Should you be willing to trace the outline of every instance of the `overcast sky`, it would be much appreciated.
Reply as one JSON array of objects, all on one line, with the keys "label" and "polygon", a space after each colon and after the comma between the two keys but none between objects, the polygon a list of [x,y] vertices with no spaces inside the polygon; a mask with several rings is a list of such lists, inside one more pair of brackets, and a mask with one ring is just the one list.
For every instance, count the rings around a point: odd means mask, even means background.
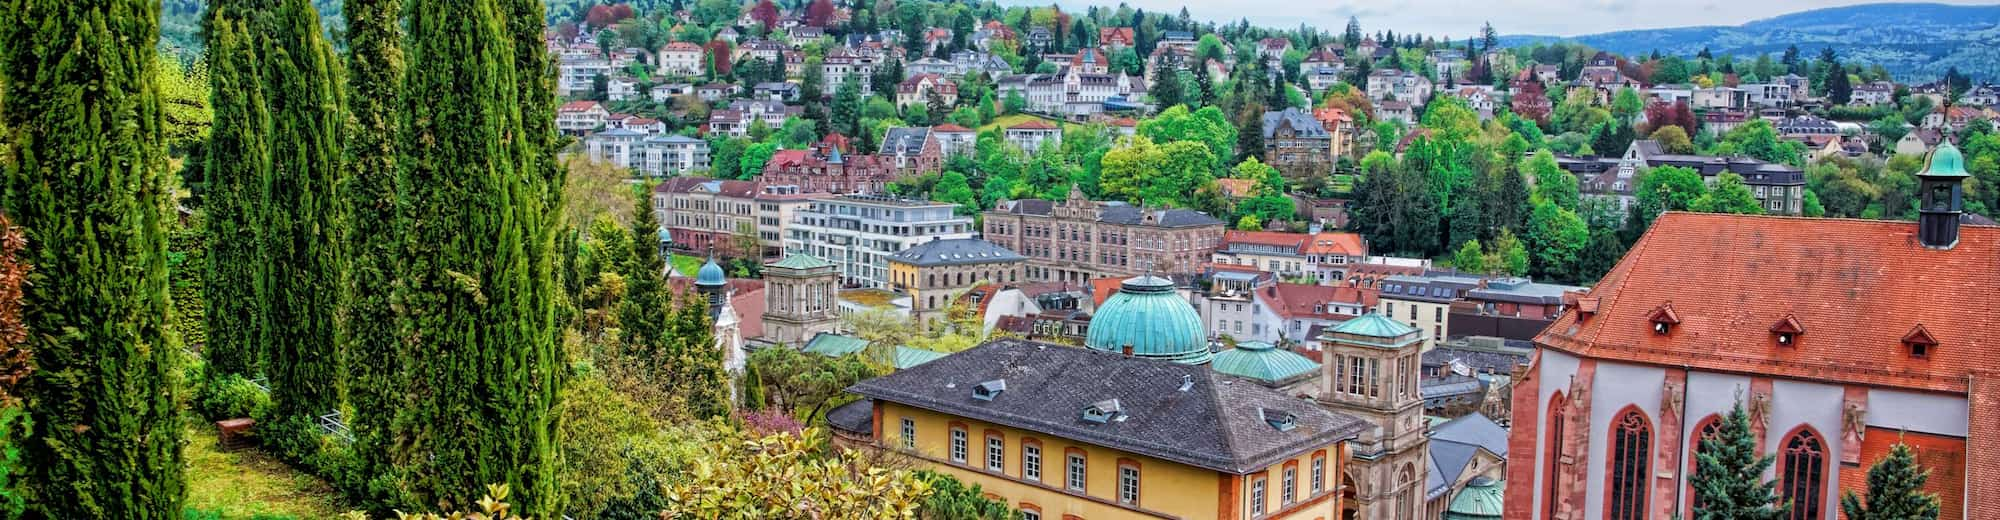
[{"label": "overcast sky", "polygon": [[[1410,0],[1399,1],[1305,0],[1123,0],[1127,4],[1150,11],[1176,12],[1185,5],[1194,18],[1215,21],[1249,18],[1254,25],[1292,27],[1304,22],[1337,34],[1350,16],[1358,17],[1366,33],[1381,30],[1452,36],[1454,41],[1475,33],[1483,23],[1490,21],[1501,34],[1576,35],[1620,30],[1705,25],[1736,25],[1753,20],[1817,8],[1870,3],[1865,0]],[[1117,5],[1117,0],[1061,0],[1065,8],[1093,5]],[[1989,4],[1993,1],[1941,0],[1946,4]],[[1037,0],[1002,1],[1005,5],[1047,4]]]}]

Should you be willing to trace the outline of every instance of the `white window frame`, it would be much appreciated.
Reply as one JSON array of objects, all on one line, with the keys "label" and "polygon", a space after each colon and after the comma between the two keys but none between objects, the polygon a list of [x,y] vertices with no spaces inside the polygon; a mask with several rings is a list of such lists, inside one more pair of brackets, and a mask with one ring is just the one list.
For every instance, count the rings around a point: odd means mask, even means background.
[{"label": "white window frame", "polygon": [[1261,476],[1253,480],[1250,496],[1250,511],[1253,516],[1260,516],[1266,513],[1266,479]]},{"label": "white window frame", "polygon": [[916,436],[915,423],[913,419],[904,416],[901,420],[901,442],[904,449],[915,449]]},{"label": "white window frame", "polygon": [[1022,475],[1024,479],[1038,482],[1042,481],[1041,468],[1041,446],[1025,442],[1022,447]]},{"label": "white window frame", "polygon": [[1119,465],[1119,478],[1118,501],[1123,504],[1136,505],[1139,497],[1139,484],[1140,472],[1138,467],[1127,465]]},{"label": "white window frame", "polygon": [[1288,467],[1283,469],[1282,473],[1281,492],[1281,503],[1285,505],[1290,505],[1296,501],[1296,467]]},{"label": "white window frame", "polygon": [[967,463],[967,432],[962,428],[955,427],[951,429],[949,445],[949,456],[951,461],[956,463],[963,464]]},{"label": "white window frame", "polygon": [[997,436],[988,436],[986,444],[986,469],[995,472],[1004,472],[1004,449],[1005,443],[1004,438]]},{"label": "white window frame", "polygon": [[1065,487],[1071,491],[1086,492],[1087,488],[1087,459],[1084,455],[1070,454],[1066,456],[1066,472]]},{"label": "white window frame", "polygon": [[1314,496],[1324,491],[1325,478],[1324,477],[1325,457],[1314,457],[1312,460],[1311,491]]}]

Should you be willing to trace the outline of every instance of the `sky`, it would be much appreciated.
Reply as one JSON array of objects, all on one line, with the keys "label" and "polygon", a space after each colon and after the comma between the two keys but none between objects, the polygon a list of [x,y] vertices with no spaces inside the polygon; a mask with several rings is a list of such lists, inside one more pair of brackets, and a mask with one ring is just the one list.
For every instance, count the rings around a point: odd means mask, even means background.
[{"label": "sky", "polygon": [[[1357,17],[1366,33],[1382,30],[1451,36],[1455,41],[1476,33],[1483,23],[1491,22],[1502,35],[1527,34],[1569,36],[1622,30],[1705,25],[1737,25],[1748,21],[1812,9],[1877,2],[1862,0],[1407,0],[1400,1],[1306,0],[1123,0],[1125,4],[1150,11],[1176,12],[1185,5],[1193,18],[1214,21],[1248,19],[1256,26],[1294,27],[1303,22],[1337,34],[1350,16]],[[1060,0],[1065,9],[1092,5],[1115,6],[1119,0]],[[1036,0],[1003,0],[1003,5],[1047,4]],[[1943,0],[1939,3],[1968,4],[1989,4],[1993,1]]]}]

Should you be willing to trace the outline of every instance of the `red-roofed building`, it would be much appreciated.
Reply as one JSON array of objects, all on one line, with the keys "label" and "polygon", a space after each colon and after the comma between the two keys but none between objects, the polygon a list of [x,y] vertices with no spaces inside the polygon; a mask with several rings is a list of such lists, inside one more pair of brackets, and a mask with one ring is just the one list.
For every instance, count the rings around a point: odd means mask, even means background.
[{"label": "red-roofed building", "polygon": [[1232,264],[1252,267],[1273,273],[1285,278],[1309,278],[1328,285],[1334,285],[1347,278],[1350,269],[1364,262],[1367,255],[1366,241],[1354,233],[1326,231],[1314,234],[1261,231],[1230,231],[1225,232],[1220,246],[1213,255],[1212,261],[1217,264]]},{"label": "red-roofed building", "polygon": [[839,194],[862,193],[882,193],[888,184],[896,179],[899,172],[894,158],[877,155],[847,154],[847,138],[838,134],[831,134],[806,150],[779,150],[767,164],[757,180],[766,184],[795,186],[806,192]]},{"label": "red-roofed building", "polygon": [[590,132],[604,126],[611,115],[609,111],[596,101],[581,100],[566,102],[557,109],[557,126],[560,131],[571,134],[581,134]]},{"label": "red-roofed building", "polygon": [[1664,214],[1602,280],[1535,338],[1536,355],[1515,373],[1505,518],[1662,518],[1690,516],[1688,482],[1700,437],[1739,401],[1748,410],[1760,453],[1774,456],[1778,493],[1795,508],[1792,518],[1835,519],[1839,494],[1866,489],[1866,471],[1896,443],[1910,444],[1930,477],[1923,489],[1942,499],[1941,520],[2000,518],[2000,444],[2000,334],[2000,274],[2000,227],[1961,226],[1962,160],[1954,149],[1942,146],[1920,178],[1920,222],[1671,213]]},{"label": "red-roofed building", "polygon": [[1114,50],[1132,47],[1136,45],[1134,28],[1129,27],[1101,27],[1098,44]]},{"label": "red-roofed building", "polygon": [[957,86],[954,82],[940,74],[929,73],[913,75],[897,85],[896,101],[898,106],[924,105],[928,103],[932,94],[936,94],[945,107],[956,104],[958,93]]}]

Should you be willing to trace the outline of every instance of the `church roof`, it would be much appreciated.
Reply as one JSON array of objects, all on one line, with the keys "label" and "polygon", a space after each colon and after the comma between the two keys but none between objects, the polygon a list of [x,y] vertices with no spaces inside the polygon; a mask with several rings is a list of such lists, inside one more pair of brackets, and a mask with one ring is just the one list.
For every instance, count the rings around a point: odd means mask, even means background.
[{"label": "church roof", "polygon": [[[1587,296],[1597,301],[1597,310],[1580,320],[1577,310],[1566,311],[1534,339],[1539,345],[1579,356],[1712,371],[1964,394],[1975,371],[1989,370],[2000,351],[2000,313],[1993,312],[1993,294],[1999,294],[2000,227],[1961,226],[1958,245],[1950,249],[1926,249],[1917,237],[1918,225],[1913,222],[1669,212],[1662,216]],[[1788,346],[1777,345],[1770,328],[1788,315],[1808,331]],[[1938,343],[1922,357],[1913,357],[1903,339],[1920,325]],[[1648,316],[1669,303],[1679,321],[1665,334],[1657,333]],[[1700,283],[1691,283],[1690,273],[1699,273]]]},{"label": "church roof", "polygon": [[[1002,339],[852,386],[847,390],[880,402],[892,402],[954,416],[1012,427],[1196,467],[1243,475],[1356,436],[1368,424],[1359,418],[1334,412],[1266,387],[1200,367],[1017,339]],[[1115,401],[1116,412],[1100,423],[1084,418],[1086,409]],[[1002,380],[1005,388],[987,401],[973,396],[974,386]]]},{"label": "church roof", "polygon": [[1931,154],[1928,160],[1926,169],[1916,175],[1932,177],[1970,177],[1965,167],[1963,155],[1955,146],[1948,142],[1942,142]]},{"label": "church roof", "polygon": [[1467,488],[1452,500],[1444,515],[1445,520],[1473,520],[1496,519],[1502,518],[1505,481],[1497,481],[1479,476],[1469,483]]},{"label": "church roof", "polygon": [[726,284],[726,276],[724,271],[716,262],[712,255],[705,264],[697,271],[696,284],[700,286],[718,286]]},{"label": "church roof", "polygon": [[1129,345],[1135,356],[1197,364],[1209,362],[1211,356],[1202,321],[1193,306],[1176,292],[1172,281],[1149,275],[1124,280],[1118,293],[1113,295],[1097,308],[1088,328],[1085,343],[1088,348],[1111,352],[1120,352]]},{"label": "church roof", "polygon": [[1276,348],[1268,342],[1242,342],[1235,347],[1215,354],[1211,365],[1214,370],[1227,374],[1272,383],[1284,382],[1293,378],[1318,373],[1320,365],[1299,354]]}]

